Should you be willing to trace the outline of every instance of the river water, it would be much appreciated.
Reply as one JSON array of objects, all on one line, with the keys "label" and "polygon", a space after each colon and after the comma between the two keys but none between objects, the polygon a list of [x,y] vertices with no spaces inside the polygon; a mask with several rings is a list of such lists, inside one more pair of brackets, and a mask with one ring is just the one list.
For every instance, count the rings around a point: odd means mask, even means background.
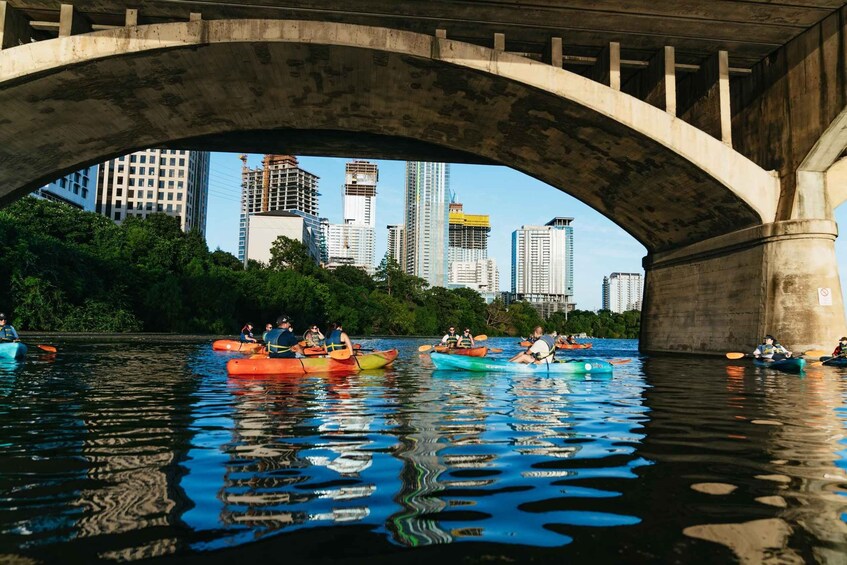
[{"label": "river water", "polygon": [[[800,376],[753,368],[744,361],[674,357],[641,358],[635,340],[594,340],[594,355],[626,360],[607,378],[434,371],[428,356],[417,353],[422,340],[361,340],[363,348],[400,348],[400,356],[392,368],[345,376],[228,378],[224,364],[234,354],[211,351],[209,342],[165,343],[57,341],[58,355],[32,353],[24,363],[0,363],[0,562],[31,563],[155,560],[204,563],[276,557],[291,562],[397,563],[402,562],[562,563],[567,561],[640,562],[844,563],[847,559],[847,368],[812,368]],[[519,350],[515,339],[491,339],[487,345],[504,349],[503,357]]]}]

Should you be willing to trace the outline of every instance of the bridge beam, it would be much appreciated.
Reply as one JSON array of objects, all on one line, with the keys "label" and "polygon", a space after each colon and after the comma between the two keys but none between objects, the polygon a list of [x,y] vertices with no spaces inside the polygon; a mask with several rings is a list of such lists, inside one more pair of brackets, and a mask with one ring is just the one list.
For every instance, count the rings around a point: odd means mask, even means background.
[{"label": "bridge beam", "polygon": [[5,0],[0,0],[0,49],[6,49],[31,42],[32,36],[32,29],[27,18],[19,11],[14,8]]},{"label": "bridge beam", "polygon": [[678,108],[680,118],[718,139],[732,148],[728,53],[720,50],[702,64],[700,69],[681,83]]},{"label": "bridge beam", "polygon": [[645,260],[646,281],[641,334],[641,347],[644,352],[722,353],[729,351],[751,351],[764,334],[773,334],[790,349],[797,351],[830,347],[838,337],[847,333],[839,276],[837,271],[834,246],[837,230],[835,223],[827,220],[797,220],[771,223],[725,235],[669,252],[651,254]]},{"label": "bridge beam", "polygon": [[632,77],[624,86],[624,91],[650,104],[667,112],[672,115],[676,115],[677,102],[675,64],[675,51],[673,47],[666,46],[652,57],[645,69]]}]

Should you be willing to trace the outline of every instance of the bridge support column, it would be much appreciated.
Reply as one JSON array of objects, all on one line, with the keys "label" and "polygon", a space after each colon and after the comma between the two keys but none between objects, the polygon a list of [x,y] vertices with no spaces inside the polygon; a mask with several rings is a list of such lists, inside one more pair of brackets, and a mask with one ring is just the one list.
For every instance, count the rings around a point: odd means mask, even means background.
[{"label": "bridge support column", "polygon": [[641,347],[643,352],[723,353],[729,351],[751,351],[764,335],[770,333],[791,350],[830,349],[847,330],[834,246],[837,228],[832,220],[791,220],[750,228],[668,252],[652,254],[645,258],[646,283],[642,316]]}]

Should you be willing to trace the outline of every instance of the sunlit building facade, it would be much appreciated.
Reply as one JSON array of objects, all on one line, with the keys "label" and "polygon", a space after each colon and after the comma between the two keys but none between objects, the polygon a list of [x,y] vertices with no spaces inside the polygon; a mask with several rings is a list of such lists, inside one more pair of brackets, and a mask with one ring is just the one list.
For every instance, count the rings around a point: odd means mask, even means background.
[{"label": "sunlit building facade", "polygon": [[602,308],[617,313],[633,310],[641,311],[643,292],[643,276],[639,273],[627,273],[615,272],[603,278],[602,293]]},{"label": "sunlit building facade", "polygon": [[511,291],[513,300],[530,302],[545,318],[556,311],[568,311],[573,309],[573,218],[556,217],[542,226],[523,226],[512,233],[512,270]]},{"label": "sunlit building facade", "polygon": [[404,268],[406,273],[423,278],[432,286],[446,287],[448,281],[449,207],[450,192],[449,183],[449,163],[415,162],[406,163],[406,207]]}]

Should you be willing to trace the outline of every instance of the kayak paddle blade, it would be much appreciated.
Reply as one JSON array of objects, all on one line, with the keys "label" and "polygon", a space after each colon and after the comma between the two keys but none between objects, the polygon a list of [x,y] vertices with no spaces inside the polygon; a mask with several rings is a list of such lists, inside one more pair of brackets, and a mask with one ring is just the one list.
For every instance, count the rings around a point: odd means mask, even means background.
[{"label": "kayak paddle blade", "polygon": [[420,352],[424,352],[428,351],[434,347],[431,345],[421,345],[423,346],[419,346],[418,351]]},{"label": "kayak paddle blade", "polygon": [[745,354],[740,352],[729,352],[725,354],[727,359],[740,359],[745,357]]},{"label": "kayak paddle blade", "polygon": [[346,348],[345,349],[333,350],[329,352],[329,357],[336,360],[348,360],[351,356],[351,351]]}]

